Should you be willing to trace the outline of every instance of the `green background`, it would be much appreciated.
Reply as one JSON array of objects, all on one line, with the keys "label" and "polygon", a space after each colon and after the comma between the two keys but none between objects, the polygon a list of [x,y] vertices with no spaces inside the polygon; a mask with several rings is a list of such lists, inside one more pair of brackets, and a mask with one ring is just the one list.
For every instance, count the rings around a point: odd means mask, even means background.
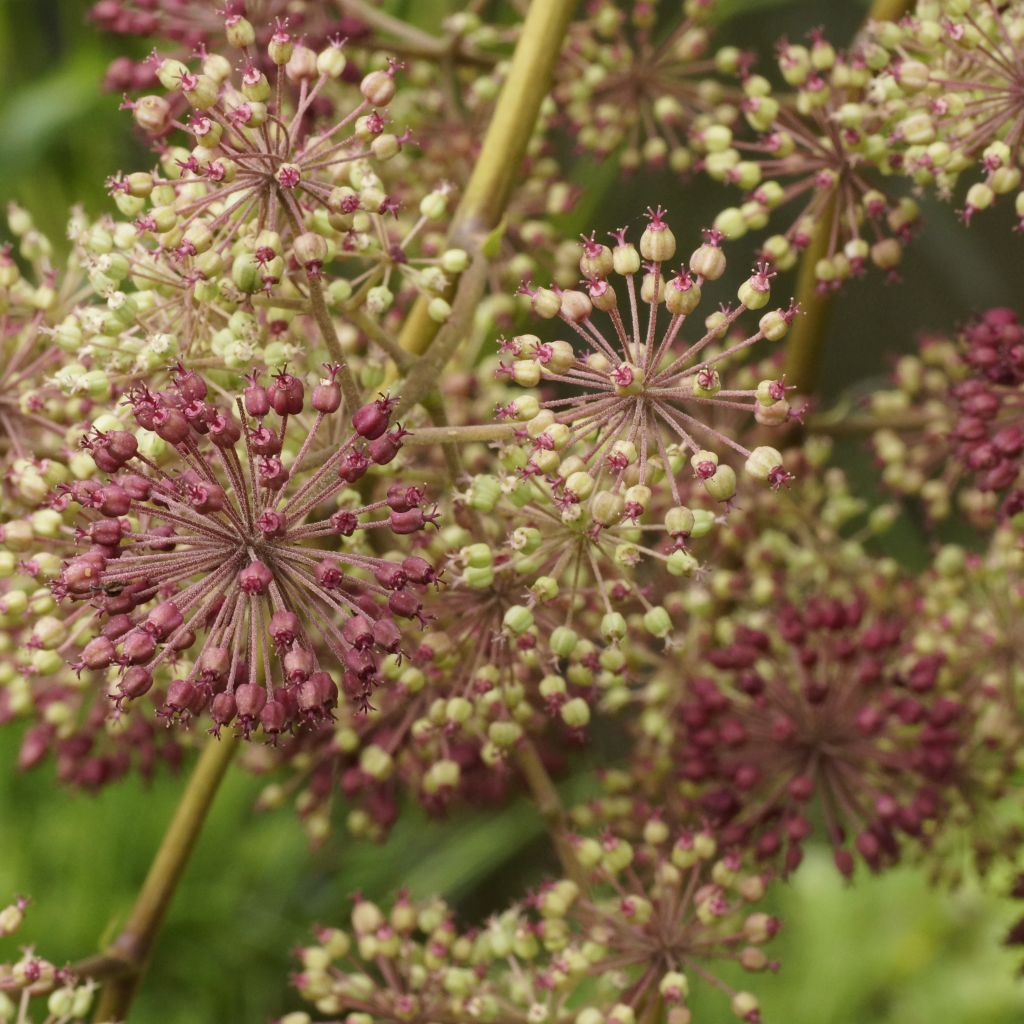
[{"label": "green background", "polygon": [[[383,849],[350,843],[338,832],[320,851],[311,852],[289,810],[259,815],[251,808],[262,783],[235,770],[229,776],[161,936],[134,1018],[142,1022],[261,1022],[299,1004],[287,987],[291,948],[303,941],[311,923],[344,921],[354,890],[385,900],[400,886],[419,896],[441,891],[472,921],[541,879],[552,866],[530,805],[522,803],[489,815],[427,823],[410,810]],[[756,982],[767,1022],[786,1024],[1009,1024],[1024,1019],[1024,994],[1014,975],[1018,959],[998,945],[1015,908],[971,889],[951,897],[931,892],[919,871],[902,869],[846,887],[819,850],[776,901],[785,929],[771,950],[784,964],[779,975]],[[69,205],[80,201],[91,214],[108,209],[102,182],[110,173],[149,165],[117,100],[99,89],[103,68],[124,46],[85,24],[86,3],[0,0],[0,200],[16,199],[31,210],[41,228],[60,238]],[[13,772],[19,737],[10,729],[0,733],[0,905],[16,893],[30,893],[35,903],[19,941],[36,942],[41,953],[59,962],[89,953],[128,907],[175,803],[181,780],[162,776],[148,789],[131,780],[93,798],[56,789],[48,769],[24,777]],[[928,229],[908,253],[904,284],[890,288],[873,279],[848,287],[835,306],[826,361],[826,391],[834,396],[864,378],[879,380],[890,354],[911,347],[916,330],[951,326],[976,309],[1017,299],[1021,238],[1011,235],[1008,212],[989,213],[966,232],[948,207],[926,207]],[[848,40],[864,10],[849,0],[807,3],[722,0],[729,22],[721,36],[769,55],[773,40],[823,23],[836,43]],[[582,163],[573,178],[589,188],[582,212],[564,226],[572,233],[590,225],[613,226],[639,214],[630,204],[637,191]],[[686,189],[668,180],[649,184],[672,211],[676,234],[694,233],[728,200],[708,185]],[[404,5],[426,26],[436,17],[443,0],[418,0]],[[925,542],[907,527],[896,535],[904,558],[924,554]],[[695,1016],[700,1024],[732,1019],[720,999]],[[869,461],[850,453],[853,472],[870,475]],[[0,960],[14,955],[14,940],[6,940]]]}]

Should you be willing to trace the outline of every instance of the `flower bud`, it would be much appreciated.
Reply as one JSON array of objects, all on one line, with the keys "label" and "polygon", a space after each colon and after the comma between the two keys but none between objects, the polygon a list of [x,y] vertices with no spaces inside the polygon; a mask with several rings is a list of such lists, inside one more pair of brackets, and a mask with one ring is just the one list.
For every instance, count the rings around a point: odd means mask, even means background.
[{"label": "flower bud", "polygon": [[756,480],[767,481],[772,470],[782,465],[782,454],[777,450],[767,446],[761,446],[754,449],[745,461],[744,470]]},{"label": "flower bud", "polygon": [[760,1020],[759,1001],[752,993],[742,991],[736,993],[731,1000],[731,1008],[733,1013],[742,1020],[756,1024]]},{"label": "flower bud", "polygon": [[521,635],[531,628],[535,622],[532,612],[526,607],[522,605],[513,605],[506,610],[503,620],[503,626],[516,636]]},{"label": "flower bud", "polygon": [[626,621],[623,615],[617,612],[608,612],[603,616],[600,626],[600,631],[601,635],[605,640],[612,641],[617,641],[622,639],[626,635],[627,629]]},{"label": "flower bud", "polygon": [[360,90],[367,101],[375,107],[385,107],[390,103],[396,91],[396,87],[393,75],[383,70],[378,70],[369,73],[362,80],[360,84]]},{"label": "flower bud", "polygon": [[643,259],[659,263],[671,260],[675,253],[676,246],[675,237],[663,220],[664,212],[659,206],[658,210],[648,210],[649,223],[641,237],[639,248]]},{"label": "flower bud", "polygon": [[593,306],[591,300],[587,294],[581,291],[567,290],[561,293],[560,310],[561,316],[572,323],[579,323],[588,319],[592,312]]},{"label": "flower bud", "polygon": [[687,551],[680,549],[672,552],[666,559],[666,569],[672,575],[680,577],[692,577],[698,570],[699,564],[696,558]]},{"label": "flower bud", "polygon": [[577,697],[569,700],[559,709],[560,717],[567,726],[574,729],[581,729],[586,727],[590,719],[590,707],[583,698]]},{"label": "flower bud", "polygon": [[613,268],[616,274],[626,277],[636,273],[641,268],[641,258],[634,245],[623,241],[614,247],[612,254],[613,260]]},{"label": "flower bud", "polygon": [[225,18],[225,32],[228,43],[234,48],[241,49],[252,46],[255,42],[255,31],[252,24],[245,18],[240,15],[232,14]]},{"label": "flower bud", "polygon": [[[300,63],[296,58],[300,50],[305,50],[305,47],[297,47],[288,67],[290,76],[311,78],[318,74],[334,79],[340,78],[347,64],[347,60],[340,46],[331,44],[314,57],[311,50],[302,55]],[[311,63],[315,70],[309,71]]]},{"label": "flower bud", "polygon": [[704,243],[693,252],[689,261],[689,267],[692,273],[696,274],[706,280],[712,281],[717,280],[724,274],[726,267],[726,257],[719,245],[710,243]]},{"label": "flower bud", "polygon": [[672,631],[672,622],[668,613],[663,607],[654,607],[646,612],[643,618],[644,626],[648,633],[657,638],[664,639]]},{"label": "flower bud", "polygon": [[307,266],[312,263],[321,264],[328,259],[328,247],[326,239],[322,235],[312,232],[305,232],[296,238],[293,245],[293,252],[300,265]]},{"label": "flower bud", "polygon": [[163,97],[155,95],[146,95],[136,101],[132,107],[132,113],[135,121],[147,134],[156,135],[163,134],[170,126],[172,114],[170,104]]},{"label": "flower bud", "polygon": [[531,304],[534,312],[543,319],[550,319],[558,315],[561,310],[561,300],[555,292],[547,289],[539,289],[531,296]]},{"label": "flower bud", "polygon": [[710,496],[719,501],[728,501],[735,495],[737,483],[735,473],[729,465],[719,465],[713,475],[703,480],[704,486]]}]

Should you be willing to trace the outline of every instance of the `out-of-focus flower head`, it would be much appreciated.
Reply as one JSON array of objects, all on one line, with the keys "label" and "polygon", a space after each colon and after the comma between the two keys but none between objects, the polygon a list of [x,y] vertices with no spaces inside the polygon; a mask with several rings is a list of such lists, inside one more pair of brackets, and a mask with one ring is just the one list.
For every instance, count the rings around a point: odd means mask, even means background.
[{"label": "out-of-focus flower head", "polygon": [[[863,596],[844,601],[823,596],[809,600],[802,610],[786,604],[759,620],[760,629],[730,622],[730,642],[714,646],[705,642],[685,683],[652,687],[648,697],[663,704],[663,713],[647,715],[646,732],[660,752],[641,756],[644,765],[661,764],[680,792],[683,816],[704,815],[723,845],[767,860],[779,859],[788,872],[800,864],[803,842],[819,830],[834,849],[837,868],[849,875],[858,856],[874,870],[899,860],[901,837],[923,838],[944,813],[967,714],[956,693],[946,694],[936,685],[939,665],[906,650],[906,619],[896,611],[875,611]],[[670,789],[653,798],[673,802]]]},{"label": "out-of-focus flower head", "polygon": [[[0,1019],[25,1024],[85,1024],[91,1010],[96,986],[92,981],[81,981],[68,967],[59,967],[36,954],[33,948],[25,946],[19,959],[11,962],[0,962]],[[0,941],[17,933],[22,928],[29,901],[20,897],[4,907],[0,907]]]},{"label": "out-of-focus flower head", "polygon": [[580,150],[604,159],[614,152],[623,170],[630,171],[644,164],[655,167],[667,164],[674,172],[687,171],[695,159],[688,143],[691,132],[706,122],[729,122],[738,117],[738,98],[712,77],[718,66],[710,50],[709,20],[715,9],[715,0],[687,0],[678,19],[662,32],[658,26],[658,3],[642,0],[621,3],[593,0],[587,5],[585,17],[571,24],[560,61],[556,65],[553,92],[560,120],[566,122]]},{"label": "out-of-focus flower head", "polygon": [[[82,279],[74,256],[61,270],[54,264],[52,242],[35,228],[30,214],[12,202],[7,209],[7,225],[17,244],[0,246],[0,448],[8,489],[6,496],[31,503],[43,497],[35,491],[61,479],[56,463],[61,457],[66,426],[88,412],[88,402],[66,401],[48,381],[62,355],[55,339],[55,328],[75,300]],[[71,216],[72,231],[81,218],[77,210]]]},{"label": "out-of-focus flower head", "polygon": [[955,497],[958,505],[978,527],[991,527],[998,518],[1013,518],[1024,510],[1024,426],[1024,330],[1015,311],[996,307],[969,321],[952,340],[924,337],[919,355],[899,360],[894,390],[875,393],[870,400],[871,409],[882,421],[892,421],[876,431],[872,443],[884,467],[883,480],[899,493],[920,498],[933,520],[948,517]]},{"label": "out-of-focus flower head", "polygon": [[863,54],[839,55],[820,33],[813,33],[811,46],[783,43],[779,46],[779,70],[793,93],[779,93],[764,76],[743,71],[744,117],[757,136],[752,140],[727,125],[710,125],[698,138],[705,152],[703,168],[712,178],[738,186],[748,193],[742,206],[725,209],[714,224],[729,239],[764,228],[776,218],[792,216],[788,228],[764,241],[761,254],[781,269],[788,269],[818,233],[826,244],[814,268],[820,290],[834,289],[872,264],[893,275],[918,217],[918,206],[909,198],[895,199],[880,190],[880,178],[892,172],[889,138],[891,114],[883,104],[873,103],[867,90],[872,72]]},{"label": "out-of-focus flower head", "polygon": [[940,547],[923,582],[911,639],[922,665],[935,666],[937,688],[963,703],[969,712],[969,729],[963,735],[956,762],[958,801],[953,807],[956,816],[935,837],[924,856],[934,874],[956,878],[972,867],[980,873],[1004,875],[1007,868],[1017,866],[1024,822],[1014,795],[1024,736],[1018,711],[1024,691],[1024,640],[1016,626],[1024,609],[1024,554],[1018,534],[1008,523],[994,530],[984,551],[975,554],[953,543]]},{"label": "out-of-focus flower head", "polygon": [[[220,52],[224,45],[224,18],[250,15],[254,20],[259,44],[264,47],[281,23],[311,46],[324,45],[333,34],[352,41],[364,39],[368,27],[358,18],[340,14],[320,3],[308,3],[304,0],[230,0],[219,6],[202,0],[176,0],[157,4],[151,0],[96,0],[89,12],[89,18],[103,31],[123,36],[145,37],[156,40],[163,46],[177,44],[179,57],[202,51]],[[156,70],[151,61],[137,61],[122,55],[111,62],[104,77],[104,87],[115,92],[133,91],[151,88],[157,82]]]},{"label": "out-of-focus flower head", "polygon": [[[735,857],[715,858],[715,841],[705,833],[672,833],[656,818],[645,827],[643,844],[636,848],[612,834],[576,840],[575,847],[588,888],[566,878],[542,886],[527,902],[492,917],[482,928],[460,933],[448,908],[438,899],[418,906],[401,893],[388,914],[366,899],[356,899],[349,929],[320,928],[316,944],[299,950],[301,965],[293,980],[301,995],[321,1012],[339,1017],[354,1010],[397,1024],[411,1013],[468,1022],[489,1008],[507,1021],[593,1024],[606,1019],[631,1024],[651,1005],[665,1004],[674,1021],[690,1021],[690,986],[712,986],[726,993],[734,1017],[749,1024],[761,1022],[758,1000],[750,991],[739,991],[714,973],[717,965],[731,960],[752,973],[777,967],[760,948],[778,932],[778,920],[752,907],[765,896],[765,878],[745,871]],[[300,1012],[281,1023],[312,1020]]]},{"label": "out-of-focus flower head", "polygon": [[890,140],[902,163],[902,171],[920,186],[933,188],[945,199],[955,194],[962,176],[983,176],[965,189],[961,217],[968,224],[974,215],[991,207],[1000,196],[1016,192],[1016,214],[1024,224],[1024,192],[1019,191],[1024,164],[1024,142],[1021,131],[1024,46],[1021,41],[1024,24],[1024,7],[1018,2],[998,3],[993,0],[921,0],[911,14],[897,23],[873,23],[869,28],[871,38],[892,58],[873,86],[878,96],[900,112]]}]

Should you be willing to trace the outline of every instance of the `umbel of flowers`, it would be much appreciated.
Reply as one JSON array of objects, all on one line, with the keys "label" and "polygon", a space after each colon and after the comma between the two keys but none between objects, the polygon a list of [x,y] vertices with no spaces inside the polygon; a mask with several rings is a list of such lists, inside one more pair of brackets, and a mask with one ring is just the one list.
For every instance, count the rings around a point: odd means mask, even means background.
[{"label": "umbel of flowers", "polygon": [[[379,657],[402,649],[401,621],[423,619],[419,593],[436,579],[430,564],[413,555],[400,562],[336,546],[368,530],[403,535],[419,531],[435,519],[415,488],[369,504],[345,500],[331,512],[327,504],[349,490],[373,466],[388,465],[398,453],[405,430],[388,426],[393,400],[384,396],[354,411],[351,433],[337,441],[342,397],[333,366],[307,398],[303,381],[281,370],[265,386],[255,373],[241,396],[219,395],[199,374],[179,367],[172,388],[155,393],[140,385],[128,399],[141,433],[97,431],[83,439],[104,479],[78,482],[63,489],[52,504],[78,510],[64,531],[81,544],[52,585],[56,595],[78,609],[70,614],[92,635],[77,657],[79,668],[115,671],[114,702],[135,700],[150,689],[160,666],[179,669],[167,692],[163,714],[184,720],[207,711],[216,729],[234,722],[246,737],[258,727],[269,737],[329,714],[341,688],[358,706],[368,706],[379,678]],[[290,462],[282,455],[289,427],[302,433],[302,443]]]},{"label": "umbel of flowers", "polygon": [[967,714],[956,693],[944,694],[937,684],[940,661],[920,656],[899,657],[907,626],[896,611],[878,615],[860,595],[845,601],[817,596],[802,609],[783,605],[762,630],[733,623],[731,642],[702,651],[706,665],[679,696],[666,686],[649,690],[671,703],[664,710],[661,751],[640,756],[639,777],[659,762],[668,775],[667,786],[652,799],[676,807],[683,820],[701,815],[727,849],[750,850],[763,861],[779,860],[788,872],[800,865],[804,842],[817,831],[832,845],[838,870],[850,874],[859,855],[873,870],[899,859],[901,838],[925,839],[932,824],[946,812],[952,796],[957,751],[966,734]]},{"label": "umbel of flowers", "polygon": [[[440,181],[418,191],[408,211],[379,177],[383,164],[397,155],[409,136],[390,131],[388,112],[400,66],[396,62],[358,76],[358,90],[343,83],[348,61],[337,38],[316,51],[290,34],[284,21],[258,43],[255,27],[235,11],[224,19],[229,57],[223,46],[204,48],[199,63],[153,57],[156,77],[166,92],[125,100],[137,123],[153,138],[160,160],[153,170],[114,175],[107,183],[123,220],[103,217],[75,238],[94,293],[103,301],[77,310],[59,335],[66,348],[121,373],[152,373],[179,356],[211,357],[239,370],[258,361],[277,366],[306,348],[306,334],[298,326],[342,307],[375,323],[397,303],[404,308],[420,294],[431,300],[430,316],[443,322],[451,311],[442,296],[453,274],[465,269],[466,254],[430,237],[432,226],[444,216],[452,186]],[[342,354],[328,342],[330,357],[338,362]]]},{"label": "umbel of flowers", "polygon": [[[892,140],[905,172],[919,186],[932,188],[942,197],[962,196],[960,212],[965,223],[994,205],[1000,196],[1014,194],[1017,219],[1024,219],[1024,193],[1020,189],[1024,157],[1021,117],[1024,113],[1021,29],[1024,24],[1024,9],[1019,2],[999,3],[994,0],[921,0],[907,17],[894,24],[877,23],[871,27],[871,37],[889,57],[889,63],[878,76],[874,88],[878,96],[903,113]],[[965,190],[960,185],[961,176],[971,182]]]},{"label": "umbel of flowers", "polygon": [[904,357],[897,366],[894,390],[875,393],[870,403],[884,425],[874,435],[875,452],[885,468],[884,479],[895,490],[922,500],[933,519],[948,517],[955,497],[960,508],[978,525],[989,525],[998,518],[1011,519],[1024,510],[1024,328],[1013,309],[996,307],[971,318],[951,340],[925,335],[917,355]]},{"label": "umbel of flowers", "polygon": [[588,4],[585,17],[571,24],[562,58],[557,67],[553,93],[579,148],[605,157],[619,149],[620,164],[627,172],[645,164],[655,167],[666,164],[675,172],[687,171],[695,161],[688,144],[696,123],[728,111],[726,88],[708,76],[717,66],[715,57],[708,54],[715,0],[686,0],[683,17],[664,33],[659,31],[657,6],[643,0],[615,3],[602,1]]},{"label": "umbel of flowers", "polygon": [[[738,290],[738,304],[711,314],[694,340],[682,341],[683,328],[701,303],[703,285],[721,278],[727,266],[720,235],[713,231],[668,280],[663,276],[676,258],[676,241],[660,208],[648,211],[648,222],[637,247],[627,241],[625,229],[615,233],[614,249],[586,238],[579,268],[587,282],[586,290],[527,289],[534,312],[546,319],[561,319],[574,339],[543,342],[536,335],[520,335],[500,344],[511,359],[501,370],[522,386],[550,385],[554,394],[517,398],[499,410],[499,416],[523,422],[531,451],[524,472],[551,476],[561,464],[563,451],[579,449],[578,468],[564,480],[565,502],[593,506],[596,522],[611,526],[625,518],[635,522],[650,499],[651,486],[664,477],[675,506],[683,506],[677,477],[686,463],[712,498],[727,503],[736,493],[737,477],[726,456],[740,456],[746,474],[777,487],[789,480],[779,453],[768,446],[748,449],[713,426],[710,414],[722,408],[748,414],[767,427],[785,423],[790,413],[784,380],[765,380],[752,389],[728,389],[721,373],[728,360],[763,340],[780,341],[798,312],[795,306],[764,312],[752,332],[735,341],[730,333],[744,313],[763,309],[769,303],[772,270],[760,264]],[[597,314],[609,321],[602,329]]]},{"label": "umbel of flowers", "polygon": [[[219,54],[208,54],[197,71],[172,58],[159,64],[156,75],[172,99],[154,93],[128,103],[137,123],[149,134],[160,137],[175,127],[192,137],[192,151],[173,152],[164,160],[165,176],[137,175],[111,182],[123,214],[134,210],[142,219],[140,226],[160,234],[167,253],[204,275],[209,262],[221,266],[226,250],[244,224],[255,231],[253,276],[266,284],[282,275],[286,259],[303,267],[324,262],[327,243],[302,235],[306,210],[322,209],[342,216],[355,214],[361,206],[357,193],[339,186],[339,170],[361,158],[394,155],[400,142],[385,131],[384,111],[394,94],[396,65],[363,78],[360,101],[348,113],[313,134],[308,129],[310,108],[327,83],[341,75],[347,63],[339,41],[317,53],[295,42],[282,26],[267,45],[275,82],[264,75],[252,25],[240,15],[230,15],[224,23],[228,42],[242,54],[241,80],[234,82],[232,62]],[[172,202],[147,214],[145,200],[163,186]],[[187,121],[179,121],[175,108],[178,95],[191,110]],[[297,93],[291,111],[284,110],[286,89]]]},{"label": "umbel of flowers", "polygon": [[[27,1016],[30,997],[37,995],[47,995],[45,1024],[83,1024],[88,1018],[94,1002],[97,985],[92,981],[80,979],[68,968],[59,966],[35,953],[33,948],[25,946],[19,959],[11,962],[0,961],[0,1020],[27,1024],[31,1020]],[[21,896],[0,909],[0,941],[19,933],[23,926],[29,900]]]},{"label": "umbel of flowers", "polygon": [[[417,906],[401,893],[387,916],[376,904],[359,898],[353,907],[350,929],[322,928],[315,944],[300,950],[301,967],[293,979],[303,998],[334,1019],[359,1014],[395,1024],[416,1017],[467,1022],[483,1017],[524,1023],[595,1024],[605,1019],[631,1024],[655,1006],[664,1006],[673,1022],[688,1024],[694,1019],[688,1005],[692,986],[723,991],[734,1017],[748,1024],[761,1022],[758,1000],[752,993],[734,988],[715,974],[717,963],[731,961],[750,973],[777,968],[762,948],[778,931],[779,921],[754,907],[765,895],[765,878],[743,870],[737,857],[716,858],[716,843],[706,832],[674,834],[657,818],[648,822],[638,847],[612,834],[575,839],[583,875],[580,883],[566,879],[546,883],[522,906],[514,906],[474,932],[460,933],[449,909],[440,900]],[[281,1022],[308,1022],[312,1019],[299,1012]]]},{"label": "umbel of flowers", "polygon": [[705,153],[702,166],[710,177],[742,188],[748,193],[743,205],[726,208],[714,223],[730,239],[765,227],[777,219],[790,218],[787,228],[764,241],[762,255],[781,269],[789,269],[818,232],[825,241],[813,270],[820,290],[834,289],[873,265],[894,275],[919,214],[917,205],[910,197],[896,198],[882,191],[883,179],[895,170],[887,138],[894,130],[895,114],[886,103],[876,100],[869,90],[872,80],[868,54],[856,51],[844,57],[817,31],[810,46],[780,42],[777,67],[792,92],[778,92],[765,76],[751,73],[742,60],[736,64],[743,77],[743,113],[748,126],[757,134],[752,140],[737,125],[711,124],[697,135]]}]

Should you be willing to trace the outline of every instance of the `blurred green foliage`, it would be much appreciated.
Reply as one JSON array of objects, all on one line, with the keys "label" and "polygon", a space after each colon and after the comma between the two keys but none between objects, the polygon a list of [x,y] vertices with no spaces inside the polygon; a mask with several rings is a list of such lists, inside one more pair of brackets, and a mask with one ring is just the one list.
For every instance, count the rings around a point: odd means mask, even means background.
[{"label": "blurred green foliage", "polygon": [[[310,851],[290,811],[259,815],[252,809],[261,781],[232,770],[163,930],[135,1019],[167,1023],[267,1021],[295,1003],[286,988],[290,949],[304,940],[312,921],[343,921],[355,890],[385,900],[402,886],[417,896],[443,891],[472,920],[538,881],[553,867],[532,808],[523,801],[496,813],[433,823],[410,811],[383,849],[349,844],[339,833],[317,852]],[[777,903],[786,928],[771,951],[783,961],[783,971],[760,986],[766,1021],[783,1024],[1013,1024],[1024,1019],[1024,994],[1014,977],[1015,957],[999,948],[999,937],[1014,908],[970,889],[954,897],[932,893],[920,873],[907,868],[845,886],[823,852],[816,851]],[[114,171],[144,166],[148,161],[115,97],[99,89],[103,69],[125,47],[92,31],[83,20],[87,4],[73,0],[0,0],[0,200],[14,199],[30,208],[40,227],[59,239],[72,202],[98,214],[106,208],[103,180]],[[35,901],[23,938],[57,961],[88,954],[128,908],[176,801],[180,780],[162,776],[147,789],[133,779],[92,799],[56,789],[47,770],[24,777],[12,774],[19,738],[0,732],[0,898],[28,892]],[[974,309],[1016,298],[1017,242],[997,213],[964,232],[949,208],[928,211],[928,240],[910,250],[904,285],[893,290],[875,281],[850,287],[837,303],[828,352],[826,389],[835,395],[863,376],[880,376],[887,354],[909,347],[917,329],[952,325]],[[731,39],[769,54],[773,39],[825,23],[834,39],[848,39],[865,7],[847,0],[723,0]],[[608,227],[635,216],[633,189],[621,187],[607,168],[579,167],[574,177],[589,190],[567,230],[574,232],[598,220]],[[679,183],[665,181],[660,196],[677,209],[688,231],[707,223],[722,198],[705,185],[679,193]],[[695,1019],[709,1023],[726,1019],[722,1000],[712,996]],[[922,554],[925,545],[906,530],[897,543]],[[404,5],[426,22],[437,3]]]}]

